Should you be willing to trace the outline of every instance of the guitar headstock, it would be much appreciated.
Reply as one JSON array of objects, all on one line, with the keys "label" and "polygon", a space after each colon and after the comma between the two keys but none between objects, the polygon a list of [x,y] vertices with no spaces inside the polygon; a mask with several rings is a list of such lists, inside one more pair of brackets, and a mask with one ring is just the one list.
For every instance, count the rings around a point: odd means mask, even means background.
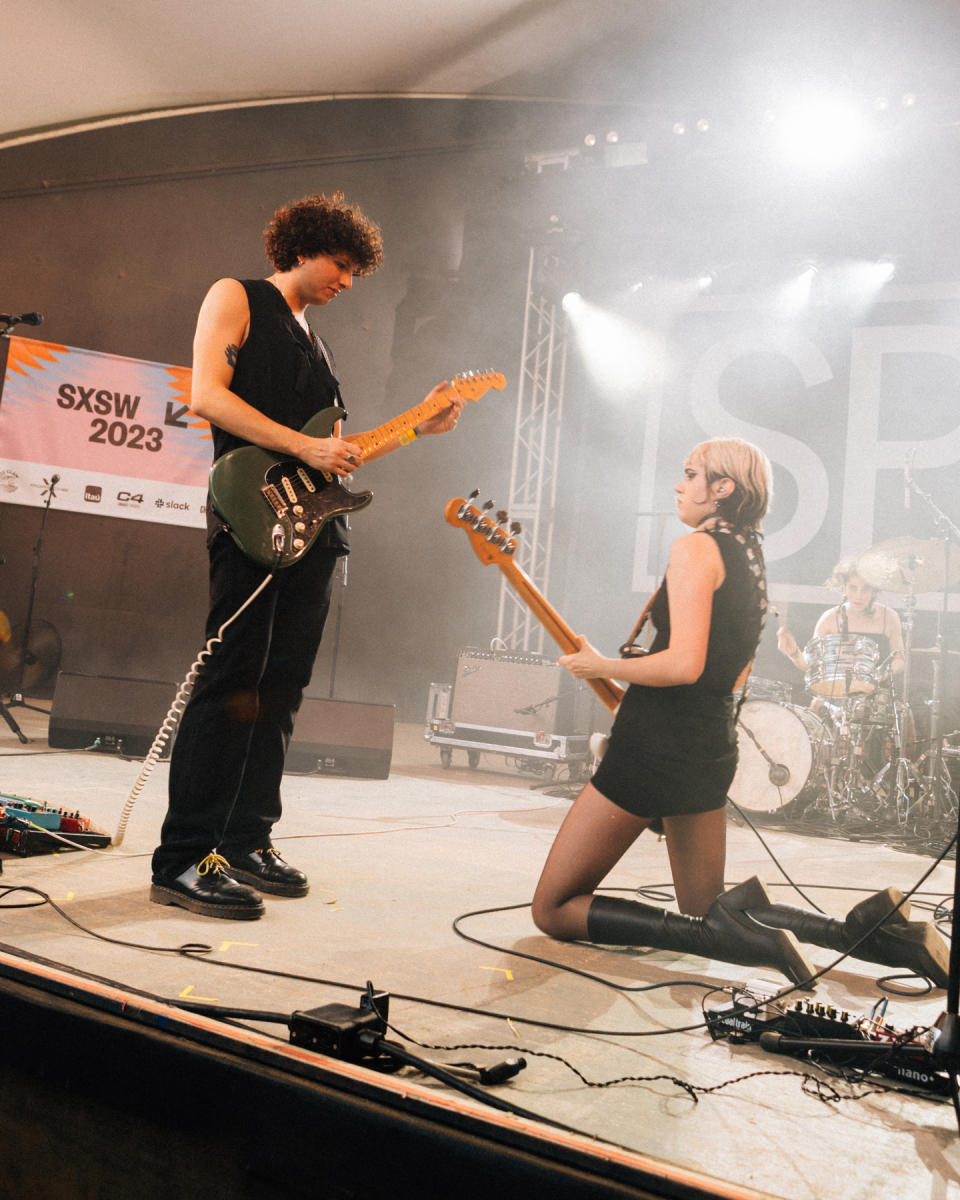
[{"label": "guitar headstock", "polygon": [[503,374],[487,370],[483,372],[468,372],[454,378],[451,382],[450,387],[459,397],[472,401],[476,401],[490,389],[501,390],[505,387],[506,381]]},{"label": "guitar headstock", "polygon": [[517,522],[512,522],[507,530],[503,526],[507,520],[507,513],[501,510],[496,513],[496,523],[487,515],[493,507],[493,501],[488,501],[480,507],[473,504],[479,492],[474,491],[468,499],[457,498],[450,500],[445,508],[444,515],[448,523],[465,531],[477,557],[485,564],[511,560],[517,549],[520,526]]}]

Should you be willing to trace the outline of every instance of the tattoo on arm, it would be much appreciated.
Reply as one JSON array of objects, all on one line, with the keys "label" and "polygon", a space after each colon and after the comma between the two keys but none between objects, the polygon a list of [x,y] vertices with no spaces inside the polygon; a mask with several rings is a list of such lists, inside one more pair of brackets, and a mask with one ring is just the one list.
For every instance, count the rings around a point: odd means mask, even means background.
[{"label": "tattoo on arm", "polygon": [[226,360],[231,367],[235,366],[239,350],[238,346],[234,344],[228,344],[225,348],[225,354]]}]

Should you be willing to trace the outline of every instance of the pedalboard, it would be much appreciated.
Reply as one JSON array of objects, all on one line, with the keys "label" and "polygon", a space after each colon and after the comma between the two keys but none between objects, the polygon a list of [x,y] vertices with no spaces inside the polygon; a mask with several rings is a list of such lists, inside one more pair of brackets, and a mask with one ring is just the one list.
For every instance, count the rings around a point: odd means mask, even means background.
[{"label": "pedalboard", "polygon": [[78,812],[51,806],[31,798],[0,792],[0,851],[7,851],[23,857],[52,852],[106,847],[112,843],[108,835],[92,830],[90,821]]},{"label": "pedalboard", "polygon": [[840,1070],[850,1069],[869,1074],[878,1074],[902,1084],[942,1096],[950,1095],[950,1074],[936,1061],[916,1029],[898,1030],[884,1019],[888,1001],[880,1000],[869,1017],[855,1015],[828,1004],[800,998],[787,1008],[773,998],[777,993],[753,984],[732,991],[730,1001],[705,1012],[708,1029],[713,1040],[725,1039],[735,1044],[757,1042],[765,1050]]}]

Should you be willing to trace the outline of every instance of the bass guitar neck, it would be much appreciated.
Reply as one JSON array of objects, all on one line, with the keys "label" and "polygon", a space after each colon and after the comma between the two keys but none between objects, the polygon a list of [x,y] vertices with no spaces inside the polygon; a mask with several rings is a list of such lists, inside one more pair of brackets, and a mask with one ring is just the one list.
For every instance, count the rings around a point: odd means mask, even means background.
[{"label": "bass guitar neck", "polygon": [[[486,565],[495,564],[550,636],[565,654],[574,653],[580,648],[577,636],[551,605],[515,560],[519,528],[514,525],[507,531],[487,516],[487,509],[479,509],[467,499],[455,498],[447,503],[444,516],[448,523],[464,530],[478,558]],[[611,680],[599,678],[584,680],[610,712],[615,712],[623,697],[625,691]],[[498,521],[506,521],[506,513],[497,513]]]}]

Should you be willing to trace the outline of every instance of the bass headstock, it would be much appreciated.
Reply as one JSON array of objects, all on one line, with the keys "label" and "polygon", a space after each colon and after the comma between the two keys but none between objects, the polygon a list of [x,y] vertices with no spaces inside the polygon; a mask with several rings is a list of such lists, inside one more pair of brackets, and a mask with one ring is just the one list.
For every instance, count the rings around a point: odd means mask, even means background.
[{"label": "bass headstock", "polygon": [[508,517],[507,511],[501,510],[496,513],[496,520],[491,520],[488,514],[494,505],[492,500],[478,507],[474,502],[480,493],[476,489],[467,499],[457,498],[451,499],[445,507],[444,515],[448,523],[464,530],[476,555],[485,564],[510,562],[516,552],[521,526],[515,521],[505,528]]},{"label": "bass headstock", "polygon": [[459,397],[472,401],[476,401],[490,389],[501,390],[505,387],[506,381],[503,374],[488,370],[481,372],[467,372],[456,377],[451,382],[450,387]]}]

